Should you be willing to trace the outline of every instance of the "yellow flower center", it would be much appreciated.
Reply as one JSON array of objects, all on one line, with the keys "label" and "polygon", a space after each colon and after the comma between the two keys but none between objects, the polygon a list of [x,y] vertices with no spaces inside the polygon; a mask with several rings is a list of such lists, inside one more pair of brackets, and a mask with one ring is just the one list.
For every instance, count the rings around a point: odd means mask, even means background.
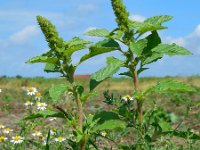
[{"label": "yellow flower center", "polygon": [[61,137],[56,138],[59,140],[57,141],[62,141],[64,139]]},{"label": "yellow flower center", "polygon": [[41,97],[41,93],[37,92],[35,95],[35,97],[39,97],[37,98]]},{"label": "yellow flower center", "polygon": [[7,131],[8,131],[12,130],[9,128],[4,129]]},{"label": "yellow flower center", "polygon": [[13,139],[13,140],[18,141],[20,140],[20,136],[15,136]]},{"label": "yellow flower center", "polygon": [[44,103],[40,103],[40,107],[45,107],[45,104]]},{"label": "yellow flower center", "polygon": [[26,104],[30,105],[32,103],[29,101],[27,101]]},{"label": "yellow flower center", "polygon": [[36,134],[40,133],[38,131],[34,131],[35,135]]},{"label": "yellow flower center", "polygon": [[131,98],[130,95],[126,95],[125,98],[129,100]]},{"label": "yellow flower center", "polygon": [[28,88],[29,93],[30,92],[33,92],[34,91],[32,87],[30,88]]},{"label": "yellow flower center", "polygon": [[0,136],[0,142],[2,142],[6,139],[5,138],[4,136]]}]

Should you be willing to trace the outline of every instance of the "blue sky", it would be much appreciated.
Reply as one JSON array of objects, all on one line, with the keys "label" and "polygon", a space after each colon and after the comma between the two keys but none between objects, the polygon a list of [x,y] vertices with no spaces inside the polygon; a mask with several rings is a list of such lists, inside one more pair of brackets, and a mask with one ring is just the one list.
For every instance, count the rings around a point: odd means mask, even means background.
[{"label": "blue sky", "polygon": [[[111,8],[110,1],[106,0],[26,0],[0,0],[0,75],[14,76],[19,75],[30,77],[37,76],[53,77],[60,76],[57,74],[48,74],[43,72],[43,64],[37,64],[32,65],[28,64],[25,64],[25,61],[48,50],[48,47],[36,21],[35,16],[41,15],[51,20],[52,22],[57,28],[63,38],[67,40],[75,36],[83,36],[83,33],[89,29],[94,28],[106,28],[111,30],[116,27],[115,18]],[[200,75],[200,8],[199,10],[200,1],[192,0],[170,0],[166,1],[160,0],[124,0],[125,3],[130,13],[130,18],[141,21],[149,17],[156,15],[169,15],[174,16],[174,19],[166,24],[170,29],[160,32],[163,42],[168,43],[176,43],[189,49],[194,54],[189,56],[163,57],[165,58],[149,66],[149,70],[142,74],[142,76],[164,76],[168,75],[173,76],[179,75],[183,76],[196,75]],[[105,65],[105,55],[101,55],[85,62],[79,67],[76,73],[79,74],[84,74],[91,73],[99,69]],[[83,53],[77,53],[73,56],[75,61],[77,61]],[[110,54],[106,54],[106,56],[114,55],[118,57],[118,53],[114,52]]]}]

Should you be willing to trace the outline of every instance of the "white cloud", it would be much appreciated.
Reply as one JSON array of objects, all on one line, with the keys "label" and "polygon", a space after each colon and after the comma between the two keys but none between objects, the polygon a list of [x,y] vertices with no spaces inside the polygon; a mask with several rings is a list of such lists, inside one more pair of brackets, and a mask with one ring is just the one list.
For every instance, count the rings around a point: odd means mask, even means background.
[{"label": "white cloud", "polygon": [[185,39],[182,37],[176,38],[170,37],[172,36],[168,36],[163,40],[166,42],[172,44],[170,43],[175,43],[180,46],[183,46],[184,47],[186,43]]},{"label": "white cloud", "polygon": [[129,19],[133,20],[134,21],[143,22],[146,18],[144,16],[136,14],[137,15],[130,15]]},{"label": "white cloud", "polygon": [[200,55],[200,41],[199,43],[200,39],[200,23],[194,30],[194,31],[187,35],[182,37],[178,37],[176,38],[169,36],[164,38],[164,42],[171,43],[175,43],[186,48],[191,51],[194,55]]},{"label": "white cloud", "polygon": [[196,27],[195,31],[189,36],[196,37],[194,36],[199,37],[200,37],[200,24]]},{"label": "white cloud", "polygon": [[10,40],[15,43],[22,44],[20,43],[24,43],[28,40],[32,38],[37,35],[38,35],[39,31],[37,27],[32,25],[30,26],[28,26],[22,29],[22,30],[15,33],[10,36]]}]

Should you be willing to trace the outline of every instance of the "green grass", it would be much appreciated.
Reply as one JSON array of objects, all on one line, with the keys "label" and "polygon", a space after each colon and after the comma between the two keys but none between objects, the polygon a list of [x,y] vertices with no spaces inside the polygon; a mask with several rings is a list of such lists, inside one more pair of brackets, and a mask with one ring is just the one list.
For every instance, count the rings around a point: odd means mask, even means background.
[{"label": "green grass", "polygon": [[[52,85],[57,84],[62,84],[66,83],[66,80],[62,78],[47,78],[37,77],[35,78],[0,78],[0,88],[2,89],[2,93],[0,95],[0,101],[1,107],[0,111],[4,112],[7,111],[6,113],[12,114],[12,111],[23,112],[21,106],[27,99],[28,101],[28,96],[26,96],[26,92],[22,88],[31,86],[35,87],[42,93],[48,92],[48,90]],[[195,117],[195,116],[199,117],[199,106],[197,110],[197,106],[200,102],[200,90],[197,90],[196,94],[185,93],[183,94],[176,93],[172,93],[161,95],[150,95],[147,102],[145,102],[145,107],[150,107],[155,100],[158,105],[162,107],[169,112],[173,112],[178,115],[179,115],[183,118],[188,115],[189,107],[194,108],[194,110],[190,110],[196,112],[193,118],[198,120],[200,119]],[[92,99],[91,99],[85,104],[89,107],[93,106],[98,107],[104,107],[103,98],[103,91],[108,90],[113,93],[117,98],[121,95],[130,94],[133,92],[132,85],[133,87],[133,83],[130,79],[124,78],[112,78],[104,82],[96,89],[100,94]],[[171,78],[190,84],[194,86],[198,89],[200,88],[200,77],[196,76],[190,77],[170,77],[158,78],[156,77],[140,78],[140,89],[144,89],[155,84],[160,81]],[[76,82],[84,85],[86,91],[88,91],[89,83],[89,79],[76,79]]]},{"label": "green grass", "polygon": [[[154,103],[161,107],[168,113],[176,117],[176,120],[173,125],[175,128],[181,122],[179,129],[183,129],[185,130],[189,128],[199,132],[200,124],[200,77],[196,76],[191,77],[168,77],[160,78],[154,77],[144,78],[140,78],[140,89],[145,89],[145,88],[153,85],[162,80],[168,79],[170,78],[190,84],[197,88],[197,93],[178,93],[156,94],[152,94],[148,96],[147,101],[146,100],[143,108],[144,112],[150,109]],[[46,78],[38,77],[36,78],[0,78],[0,89],[2,89],[2,93],[0,95],[0,123],[10,124],[20,119],[23,115],[25,110],[23,104],[29,98],[26,93],[22,88],[31,86],[36,87],[42,94],[47,93],[50,87],[55,84],[62,84],[66,83],[66,80],[62,78]],[[114,96],[119,98],[121,94],[122,96],[128,94],[132,94],[133,90],[133,83],[130,79],[124,78],[112,78],[102,83],[96,90],[101,94],[88,100],[85,105],[84,110],[87,113],[104,109],[111,110],[112,108],[104,103],[103,91],[108,90],[112,93],[114,93]],[[76,79],[76,82],[84,85],[86,91],[88,91],[89,83],[89,79]],[[75,107],[72,102],[65,103],[61,102],[56,105],[60,105],[66,109],[70,108]],[[53,103],[48,101],[48,105],[49,104]]]}]

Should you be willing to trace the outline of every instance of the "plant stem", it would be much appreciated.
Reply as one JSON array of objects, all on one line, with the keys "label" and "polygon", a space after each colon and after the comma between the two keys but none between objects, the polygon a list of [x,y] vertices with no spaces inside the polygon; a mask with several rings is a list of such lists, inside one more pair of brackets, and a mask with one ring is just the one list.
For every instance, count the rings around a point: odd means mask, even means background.
[{"label": "plant stem", "polygon": [[134,69],[133,74],[133,78],[135,90],[138,90],[139,86],[139,82],[138,78],[137,71],[138,70]]},{"label": "plant stem", "polygon": [[85,138],[80,142],[80,150],[85,150],[86,145],[87,141]]},{"label": "plant stem", "polygon": [[[139,88],[139,81],[137,71],[134,67],[133,74],[133,79],[135,90],[138,90]],[[137,104],[138,118],[139,122],[142,122],[142,117],[143,119],[142,112],[142,103],[138,98],[137,100]]]},{"label": "plant stem", "polygon": [[81,131],[82,131],[83,117],[83,111],[82,104],[80,98],[77,98],[76,101],[78,109],[78,125]]},{"label": "plant stem", "polygon": [[[78,127],[81,132],[83,131],[83,110],[82,103],[79,96],[78,92],[76,90],[76,86],[74,86],[74,91],[73,91],[75,98],[77,106],[78,120]],[[85,150],[85,147],[87,142],[85,138],[83,138],[80,142],[80,150]]]}]

